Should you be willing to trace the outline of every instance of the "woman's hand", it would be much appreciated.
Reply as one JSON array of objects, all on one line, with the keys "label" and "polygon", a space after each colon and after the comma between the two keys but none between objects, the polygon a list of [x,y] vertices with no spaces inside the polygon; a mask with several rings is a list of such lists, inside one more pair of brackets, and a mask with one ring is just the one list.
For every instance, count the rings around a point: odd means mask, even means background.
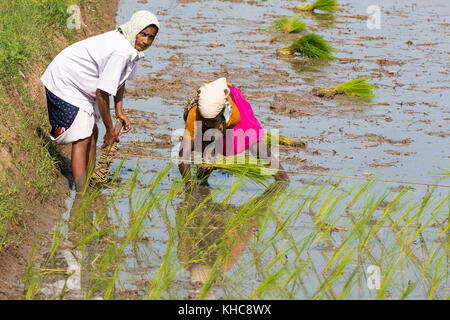
[{"label": "woman's hand", "polygon": [[116,118],[121,120],[123,124],[123,129],[118,133],[118,137],[119,136],[130,131],[131,127],[131,122],[125,115],[122,110],[123,110],[123,99],[125,88],[125,82],[118,90],[116,95],[114,98],[116,117]]},{"label": "woman's hand", "polygon": [[101,148],[106,148],[108,154],[114,142],[119,142],[119,139],[117,135],[114,131],[115,130],[107,130],[104,137],[104,142]]}]

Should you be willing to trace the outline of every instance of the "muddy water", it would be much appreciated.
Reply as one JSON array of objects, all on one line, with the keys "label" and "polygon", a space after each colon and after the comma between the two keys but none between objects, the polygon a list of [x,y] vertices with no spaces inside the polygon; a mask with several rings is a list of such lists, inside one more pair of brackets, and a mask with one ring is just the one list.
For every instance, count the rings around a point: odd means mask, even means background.
[{"label": "muddy water", "polygon": [[[406,0],[381,2],[381,29],[369,29],[366,24],[366,9],[374,1],[339,1],[343,9],[332,23],[325,23],[310,16],[304,16],[309,29],[322,35],[337,49],[336,60],[328,63],[306,63],[301,59],[282,59],[276,56],[276,49],[290,43],[280,34],[263,31],[276,17],[293,14],[292,9],[299,1],[160,1],[122,0],[119,6],[116,23],[123,24],[136,10],[147,9],[156,13],[161,23],[161,32],[140,66],[137,80],[129,83],[124,105],[133,126],[131,133],[121,137],[121,155],[127,158],[119,172],[123,180],[130,178],[138,162],[145,174],[138,183],[144,186],[152,175],[166,165],[167,161],[155,158],[170,157],[173,145],[169,138],[175,130],[183,128],[182,109],[194,90],[203,83],[225,76],[229,82],[241,88],[265,129],[279,129],[284,136],[306,140],[307,149],[281,148],[280,156],[285,169],[361,176],[368,174],[387,179],[449,184],[449,179],[435,174],[437,162],[449,164],[450,153],[448,88],[449,84],[449,25],[445,19],[450,10],[450,5],[444,0],[412,3]],[[126,260],[116,285],[118,296],[141,297],[159,268],[169,240],[169,229],[157,209],[145,223],[145,237],[125,250]],[[376,97],[370,103],[351,98],[338,97],[332,100],[324,100],[310,93],[314,87],[330,88],[346,80],[367,76],[376,87]],[[256,267],[247,271],[237,282],[228,287],[213,286],[209,298],[244,298],[260,284]],[[175,285],[169,286],[161,298],[197,298],[200,288],[190,285],[193,271],[182,269],[176,275]],[[339,245],[340,237],[338,232],[332,242],[318,244],[309,254],[311,265],[322,269]],[[129,222],[132,210],[128,196],[122,198],[110,211],[111,224],[120,224]],[[296,221],[295,237],[302,238],[312,232],[313,216],[305,214]],[[309,298],[319,284],[311,270],[303,285],[293,298]],[[238,268],[254,258],[250,252],[244,251],[239,260],[228,272],[227,277],[231,279],[242,270]],[[251,195],[263,192],[259,186],[249,184],[239,193],[233,203],[237,204]],[[210,179],[212,187],[231,184],[231,178],[216,171]],[[315,177],[297,174],[291,176],[292,188],[298,188]],[[352,294],[352,298],[373,298],[377,293],[363,288]],[[395,241],[392,233],[384,232],[379,237],[388,244]],[[178,172],[174,168],[165,183],[169,185]],[[433,243],[434,230],[424,236]],[[406,267],[401,271],[412,275],[415,269]],[[175,206],[169,208],[173,220]],[[113,171],[120,164],[118,159],[113,165]],[[442,196],[448,192],[444,189],[437,192]],[[422,298],[421,294],[415,291],[414,298]],[[370,263],[358,261],[364,268]]]}]

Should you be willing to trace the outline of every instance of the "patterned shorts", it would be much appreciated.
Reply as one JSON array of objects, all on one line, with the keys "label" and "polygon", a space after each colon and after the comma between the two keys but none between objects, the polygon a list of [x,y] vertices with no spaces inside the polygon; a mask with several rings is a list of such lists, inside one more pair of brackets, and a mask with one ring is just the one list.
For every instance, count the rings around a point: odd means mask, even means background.
[{"label": "patterned shorts", "polygon": [[51,125],[51,134],[55,139],[70,127],[74,121],[79,111],[79,108],[68,103],[61,99],[56,96],[46,88],[45,88],[47,100],[48,111],[49,117],[49,121]]}]

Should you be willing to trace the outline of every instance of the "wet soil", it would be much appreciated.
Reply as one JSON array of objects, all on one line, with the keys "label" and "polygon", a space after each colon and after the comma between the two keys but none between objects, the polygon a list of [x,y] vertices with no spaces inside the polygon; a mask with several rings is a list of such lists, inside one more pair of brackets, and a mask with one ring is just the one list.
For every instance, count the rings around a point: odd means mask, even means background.
[{"label": "wet soil", "polygon": [[[305,139],[310,150],[320,150],[320,155],[304,150],[281,150],[280,158],[297,156],[307,160],[296,163],[290,161],[287,168],[300,170],[317,165],[335,172],[345,171],[354,175],[360,175],[380,163],[384,170],[376,172],[385,177],[426,181],[434,181],[429,173],[434,171],[435,160],[448,162],[450,145],[447,132],[449,112],[444,92],[448,91],[448,69],[439,67],[447,64],[449,44],[444,39],[450,30],[440,10],[446,6],[443,1],[436,1],[436,6],[412,5],[384,5],[385,16],[380,29],[368,29],[365,11],[370,1],[340,3],[343,9],[333,20],[322,20],[310,15],[304,17],[309,28],[322,35],[337,49],[335,61],[319,62],[298,57],[280,58],[275,51],[300,36],[263,31],[274,18],[291,14],[296,1],[286,1],[274,3],[251,1],[211,1],[206,7],[204,1],[169,1],[163,4],[153,4],[152,9],[164,23],[164,28],[147,55],[139,73],[140,77],[127,88],[128,105],[133,108],[137,104],[142,112],[150,114],[152,121],[161,123],[161,127],[150,132],[169,134],[175,129],[183,128],[181,110],[193,91],[206,82],[225,76],[229,82],[240,87],[265,129],[278,128],[284,136]],[[366,76],[376,87],[376,98],[369,102],[357,98],[338,95],[330,99],[315,96],[313,88],[330,88],[351,79]],[[140,129],[153,129],[136,118],[134,140],[149,140]],[[131,10],[130,6],[119,7],[118,17],[123,20]],[[418,161],[425,170],[418,172],[415,168]],[[411,24],[410,20],[421,21],[427,25]],[[428,24],[429,17],[433,17],[433,24]],[[134,8],[138,9],[142,6],[137,3]],[[146,143],[149,148],[154,144]]]}]

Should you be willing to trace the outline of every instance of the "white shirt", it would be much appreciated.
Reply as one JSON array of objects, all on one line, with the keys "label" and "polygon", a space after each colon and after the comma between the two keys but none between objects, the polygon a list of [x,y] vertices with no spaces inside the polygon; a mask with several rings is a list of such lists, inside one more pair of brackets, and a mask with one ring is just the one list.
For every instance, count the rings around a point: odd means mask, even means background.
[{"label": "white shirt", "polygon": [[126,80],[135,80],[138,57],[137,52],[123,35],[116,30],[113,30],[78,42],[66,48],[57,55],[47,68],[41,78],[44,86],[59,98],[91,114],[97,109],[96,96],[96,92],[97,88],[115,96],[119,88],[123,85]]}]

